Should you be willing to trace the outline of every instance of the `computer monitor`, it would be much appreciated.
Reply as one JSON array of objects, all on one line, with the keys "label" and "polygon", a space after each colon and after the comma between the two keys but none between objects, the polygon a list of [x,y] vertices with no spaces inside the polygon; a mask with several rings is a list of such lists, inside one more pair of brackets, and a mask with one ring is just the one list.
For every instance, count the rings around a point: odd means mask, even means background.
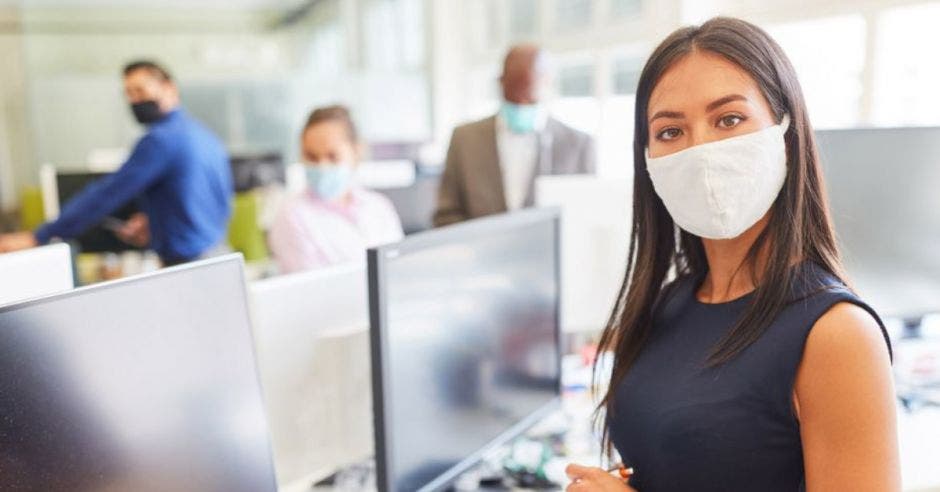
[{"label": "computer monitor", "polygon": [[399,243],[368,250],[369,285],[377,482],[378,491],[429,491],[443,489],[480,460],[489,450],[515,437],[549,413],[557,405],[560,379],[559,286],[559,216],[557,210],[531,210],[481,219],[413,235]]},{"label": "computer monitor", "polygon": [[16,302],[66,291],[74,288],[74,282],[71,253],[67,244],[54,244],[0,255],[0,305]]},{"label": "computer monitor", "polygon": [[273,185],[284,186],[286,179],[285,163],[282,154],[278,152],[232,154],[230,158],[230,163],[233,176],[234,187],[236,192],[245,192],[257,188]]},{"label": "computer monitor", "polygon": [[561,325],[564,332],[598,333],[606,326],[624,278],[632,228],[632,178],[612,179],[581,175],[540,177],[536,182],[536,204],[543,207],[556,206],[562,210],[561,250],[562,254],[562,310]]},{"label": "computer monitor", "polygon": [[916,323],[925,313],[940,312],[940,257],[937,253],[940,242],[940,153],[940,128],[888,128],[817,131],[817,138],[836,230],[849,275],[861,295],[883,315],[904,318]]},{"label": "computer monitor", "polygon": [[436,205],[437,195],[440,184],[440,175],[434,174],[417,174],[414,183],[407,186],[377,189],[376,191],[386,196],[392,203],[400,219],[403,230],[406,234],[412,234],[433,228],[432,218]]},{"label": "computer monitor", "polygon": [[253,351],[241,260],[236,254],[141,276],[97,285],[0,308],[0,448],[0,490],[83,491],[275,491],[276,484],[265,415]]},{"label": "computer monitor", "polygon": [[282,490],[308,490],[311,484],[330,475],[341,467],[368,459],[372,454],[372,417],[369,356],[367,283],[364,263],[269,278],[249,284],[256,350],[272,440],[278,479]]},{"label": "computer monitor", "polygon": [[[138,212],[139,208],[135,200],[123,206],[112,213],[100,223],[92,227],[73,240],[81,253],[121,252],[140,249],[120,240],[111,229],[105,226],[106,222],[115,220],[125,221]],[[92,183],[109,175],[109,173],[97,172],[83,172],[57,171],[55,175],[55,194],[57,206],[55,215],[46,217],[51,220],[58,216],[58,210],[87,186]]]}]

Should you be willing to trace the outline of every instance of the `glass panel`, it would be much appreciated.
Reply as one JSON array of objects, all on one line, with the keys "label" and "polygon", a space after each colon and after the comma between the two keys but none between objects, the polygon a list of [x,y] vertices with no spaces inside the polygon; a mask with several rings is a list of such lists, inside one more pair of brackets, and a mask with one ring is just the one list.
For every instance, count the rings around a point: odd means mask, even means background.
[{"label": "glass panel", "polygon": [[577,96],[591,96],[594,92],[594,67],[591,65],[583,65],[571,66],[560,69],[558,77],[559,89],[560,95],[564,97]]},{"label": "glass panel", "polygon": [[593,2],[590,0],[556,0],[556,27],[560,30],[565,30],[586,27],[590,25],[593,11]]}]

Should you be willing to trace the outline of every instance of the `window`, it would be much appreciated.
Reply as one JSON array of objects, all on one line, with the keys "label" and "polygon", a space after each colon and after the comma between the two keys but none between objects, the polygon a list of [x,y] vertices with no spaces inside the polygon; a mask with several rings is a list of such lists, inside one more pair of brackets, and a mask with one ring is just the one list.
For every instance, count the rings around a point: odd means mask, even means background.
[{"label": "window", "polygon": [[345,44],[342,29],[338,22],[332,22],[319,28],[311,40],[309,47],[310,65],[318,67],[319,72],[325,74],[335,74],[340,73],[346,69],[346,55]]},{"label": "window", "polygon": [[612,17],[619,18],[636,17],[642,14],[643,0],[610,0],[610,12]]},{"label": "window", "polygon": [[398,42],[393,8],[394,4],[389,1],[373,1],[364,4],[363,26],[365,66],[371,69],[378,69],[391,70],[399,66],[400,62],[398,50]]},{"label": "window", "polygon": [[810,118],[816,128],[852,127],[860,124],[863,89],[862,76],[865,64],[866,24],[862,15],[850,15],[809,20],[773,26],[767,29],[782,47],[795,67],[806,99]]},{"label": "window", "polygon": [[468,48],[468,54],[475,55],[485,54],[492,48],[498,46],[501,41],[497,12],[490,1],[479,0],[477,1],[460,3],[460,7],[467,22]]},{"label": "window", "polygon": [[398,13],[401,21],[401,28],[402,55],[405,66],[411,68],[423,67],[425,63],[425,35],[424,4],[422,0],[399,0],[401,5]]},{"label": "window", "polygon": [[586,27],[590,25],[593,11],[593,4],[592,0],[556,0],[556,20],[555,25],[560,30],[567,30]]},{"label": "window", "polygon": [[468,71],[467,76],[470,83],[466,86],[466,97],[462,98],[462,113],[459,120],[475,120],[494,114],[499,106],[502,96],[500,92],[498,81],[501,65],[497,64],[482,66]]},{"label": "window", "polygon": [[560,70],[558,76],[558,84],[559,94],[563,97],[574,97],[591,96],[594,92],[594,69],[593,65],[587,64],[565,67]]},{"label": "window", "polygon": [[562,63],[557,73],[558,89],[558,98],[552,102],[550,110],[553,116],[572,127],[585,132],[591,135],[596,136],[601,127],[600,112],[600,105],[598,100],[595,96],[595,71],[596,65],[593,61],[580,56],[573,60],[569,59],[566,63]]},{"label": "window", "polygon": [[510,21],[510,31],[513,37],[519,38],[535,35],[538,25],[538,6],[536,0],[511,0],[509,5]]},{"label": "window", "polygon": [[613,78],[612,85],[614,94],[626,95],[627,94],[635,94],[644,63],[645,63],[645,58],[637,56],[632,56],[628,57],[620,57],[613,62],[612,72]]},{"label": "window", "polygon": [[936,62],[936,48],[940,42],[940,3],[936,3],[891,9],[884,12],[879,18],[875,64],[872,122],[878,125],[892,126],[940,124],[940,91],[940,66]]},{"label": "window", "polygon": [[418,68],[424,65],[424,25],[422,4],[420,0],[372,0],[364,4],[363,31],[366,67],[370,69],[391,70],[402,68]]},{"label": "window", "polygon": [[600,127],[600,106],[597,99],[593,97],[564,97],[553,102],[551,106],[551,114],[559,120],[567,124],[572,127],[592,135],[596,135]]}]

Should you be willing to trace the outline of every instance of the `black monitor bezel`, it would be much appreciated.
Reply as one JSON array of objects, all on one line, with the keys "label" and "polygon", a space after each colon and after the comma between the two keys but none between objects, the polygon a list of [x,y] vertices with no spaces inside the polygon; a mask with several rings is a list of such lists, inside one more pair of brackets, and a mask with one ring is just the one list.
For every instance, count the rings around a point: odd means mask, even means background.
[{"label": "black monitor bezel", "polygon": [[562,339],[560,326],[561,260],[561,217],[559,208],[539,208],[481,218],[412,235],[400,242],[369,249],[367,256],[373,410],[373,427],[375,435],[375,455],[376,487],[379,492],[395,492],[391,467],[391,443],[394,439],[386,422],[386,380],[389,373],[387,363],[388,357],[386,307],[386,263],[400,256],[486,234],[497,234],[505,230],[546,220],[553,222],[553,237],[556,294],[555,299],[555,338],[559,379],[555,397],[538,409],[423,487],[419,491],[426,492],[444,489],[477,464],[488,452],[518,436],[560,406]]}]

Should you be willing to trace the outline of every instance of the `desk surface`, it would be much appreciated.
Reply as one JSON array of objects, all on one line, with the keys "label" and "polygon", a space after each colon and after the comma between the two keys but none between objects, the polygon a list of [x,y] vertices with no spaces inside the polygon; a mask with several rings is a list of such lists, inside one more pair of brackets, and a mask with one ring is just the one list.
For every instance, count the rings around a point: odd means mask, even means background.
[{"label": "desk surface", "polygon": [[[919,406],[910,411],[898,404],[898,430],[903,490],[909,492],[940,492],[940,467],[936,465],[940,456],[940,406]],[[566,430],[565,442],[571,456],[566,458],[556,458],[546,466],[546,474],[557,483],[567,484],[563,469],[569,461],[595,466],[599,464],[599,445],[592,431],[592,414],[594,406],[588,392],[582,391],[565,393],[562,400],[562,408],[531,430],[536,433],[546,433],[561,426]],[[929,336],[923,341],[895,343],[896,357],[900,357],[911,348],[912,343],[917,350],[923,350],[925,345],[934,345],[928,348],[940,358],[940,339]],[[589,371],[574,375],[570,365],[566,363],[565,380],[571,382],[589,376]],[[283,492],[300,492],[306,490],[337,490],[326,487],[308,488],[300,487],[283,488]],[[896,360],[896,368],[904,366]],[[940,323],[938,329],[936,334],[940,336]]]}]

